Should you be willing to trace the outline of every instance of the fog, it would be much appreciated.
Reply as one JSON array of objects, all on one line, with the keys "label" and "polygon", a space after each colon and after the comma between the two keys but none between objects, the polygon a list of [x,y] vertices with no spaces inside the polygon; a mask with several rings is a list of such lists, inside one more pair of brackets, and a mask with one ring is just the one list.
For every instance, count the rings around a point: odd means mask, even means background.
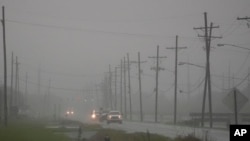
[{"label": "fog", "polygon": [[[159,66],[166,70],[159,71],[159,84],[158,103],[159,115],[173,115],[174,108],[175,56],[175,50],[166,49],[166,47],[175,47],[175,36],[179,35],[178,46],[188,48],[178,51],[178,62],[187,62],[205,67],[206,59],[205,44],[204,39],[197,37],[205,33],[201,30],[194,30],[193,27],[204,27],[204,12],[207,12],[209,25],[212,21],[217,28],[213,29],[212,35],[224,37],[220,39],[216,38],[211,41],[211,57],[210,55],[213,107],[215,112],[232,112],[221,102],[231,88],[235,86],[246,96],[250,99],[249,90],[249,79],[244,79],[249,73],[250,62],[249,57],[250,51],[230,46],[217,47],[218,43],[231,44],[248,48],[250,44],[249,40],[250,34],[249,21],[243,20],[237,20],[237,17],[245,17],[250,15],[250,0],[211,0],[207,1],[189,0],[157,0],[153,1],[147,0],[128,0],[124,1],[110,0],[103,1],[93,0],[7,0],[0,0],[0,5],[5,6],[6,28],[7,70],[8,96],[10,96],[11,78],[11,69],[12,51],[16,62],[16,56],[19,64],[19,71],[18,92],[20,103],[27,106],[33,116],[48,117],[58,116],[64,117],[67,110],[74,109],[76,119],[88,118],[93,110],[101,108],[108,109],[115,109],[115,88],[117,95],[117,109],[121,110],[120,75],[120,68],[117,69],[117,78],[115,82],[115,67],[119,67],[123,58],[129,53],[130,61],[138,61],[137,53],[140,52],[141,61],[147,61],[141,64],[142,96],[143,114],[148,115],[154,115],[155,110],[155,70],[150,69],[156,66],[156,59],[148,58],[156,55],[156,48],[159,44],[160,56],[168,56],[159,60]],[[178,65],[177,104],[177,114],[180,119],[192,112],[201,112],[205,70],[192,65]],[[140,110],[139,95],[138,64],[130,64],[131,93],[133,118],[138,119]],[[4,81],[3,49],[0,49],[0,87]],[[112,96],[107,96],[108,91],[109,65],[111,66],[112,78]],[[128,73],[126,70],[127,108],[127,113],[129,116]],[[14,77],[13,88],[16,89],[16,65],[14,65]],[[241,112],[249,112],[249,101],[243,108]],[[3,43],[1,33],[0,38],[1,48]],[[124,92],[124,82],[122,82],[122,89]]]}]

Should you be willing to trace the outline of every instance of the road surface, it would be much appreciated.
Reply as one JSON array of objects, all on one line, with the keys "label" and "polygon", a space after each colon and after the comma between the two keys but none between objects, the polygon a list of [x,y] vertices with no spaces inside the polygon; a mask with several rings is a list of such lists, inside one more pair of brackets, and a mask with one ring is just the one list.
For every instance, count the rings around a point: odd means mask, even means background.
[{"label": "road surface", "polygon": [[147,123],[135,122],[123,121],[123,124],[118,124],[114,123],[110,124],[102,123],[100,124],[105,128],[110,128],[119,130],[123,130],[130,133],[133,132],[147,132],[147,129],[150,133],[154,133],[162,135],[169,137],[174,138],[180,135],[181,136],[185,136],[190,134],[194,134],[197,137],[203,139],[206,137],[212,141],[229,141],[229,132],[228,130],[210,129],[195,128],[182,126],[167,125],[154,123]]}]

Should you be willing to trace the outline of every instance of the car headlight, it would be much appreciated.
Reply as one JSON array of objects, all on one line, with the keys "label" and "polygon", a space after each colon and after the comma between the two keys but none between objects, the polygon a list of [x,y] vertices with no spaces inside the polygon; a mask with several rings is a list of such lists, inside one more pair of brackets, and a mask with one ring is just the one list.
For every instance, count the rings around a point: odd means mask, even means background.
[{"label": "car headlight", "polygon": [[111,117],[113,116],[109,115],[109,119],[111,119]]},{"label": "car headlight", "polygon": [[68,111],[65,113],[70,114],[70,112]]},{"label": "car headlight", "polygon": [[95,114],[92,114],[92,118],[95,118],[96,117]]},{"label": "car headlight", "polygon": [[71,111],[71,114],[74,114],[74,111]]},{"label": "car headlight", "polygon": [[118,117],[120,120],[122,118],[120,114]]}]

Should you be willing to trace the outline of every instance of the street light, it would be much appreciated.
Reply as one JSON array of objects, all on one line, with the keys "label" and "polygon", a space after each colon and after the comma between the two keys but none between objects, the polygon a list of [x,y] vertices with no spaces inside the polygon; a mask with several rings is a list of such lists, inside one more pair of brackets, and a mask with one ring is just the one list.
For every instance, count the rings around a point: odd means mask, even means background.
[{"label": "street light", "polygon": [[249,48],[239,46],[231,44],[217,44],[218,47],[221,47],[226,45],[230,46],[244,49],[249,50],[250,50]]}]

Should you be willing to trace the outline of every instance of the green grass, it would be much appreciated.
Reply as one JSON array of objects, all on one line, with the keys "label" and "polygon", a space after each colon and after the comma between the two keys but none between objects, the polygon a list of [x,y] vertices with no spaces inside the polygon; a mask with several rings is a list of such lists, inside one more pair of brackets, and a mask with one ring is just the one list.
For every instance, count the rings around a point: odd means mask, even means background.
[{"label": "green grass", "polygon": [[190,135],[189,136],[181,137],[181,136],[174,138],[176,139],[171,139],[171,138],[156,134],[150,134],[138,132],[136,133],[127,133],[123,131],[108,129],[101,129],[96,135],[89,140],[90,141],[97,141],[104,140],[105,136],[109,136],[111,140],[112,141],[202,141]]},{"label": "green grass", "polygon": [[13,122],[9,123],[7,127],[0,127],[0,141],[71,141],[66,136],[59,134],[55,134],[51,131],[45,128],[43,123],[42,122],[26,121],[15,121],[17,122]]}]

